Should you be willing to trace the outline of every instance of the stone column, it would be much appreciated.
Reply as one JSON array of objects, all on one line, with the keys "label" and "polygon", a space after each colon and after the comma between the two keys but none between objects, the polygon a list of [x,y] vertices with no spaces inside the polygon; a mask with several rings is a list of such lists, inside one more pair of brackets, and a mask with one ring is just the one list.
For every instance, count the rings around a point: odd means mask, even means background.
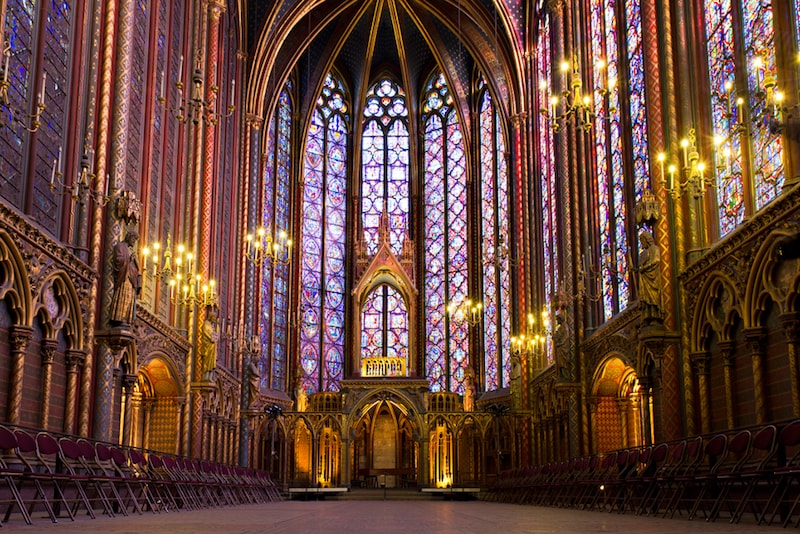
[{"label": "stone column", "polygon": [[48,427],[50,407],[50,401],[52,386],[52,366],[54,359],[57,346],[57,340],[53,339],[44,339],[41,344],[42,370],[42,384],[41,397],[40,428],[47,429]]},{"label": "stone column", "polygon": [[650,410],[652,381],[649,377],[639,377],[640,388],[639,397],[640,418],[642,426],[642,441],[644,445],[651,445],[653,441],[651,414]]},{"label": "stone column", "polygon": [[767,420],[767,416],[765,388],[763,373],[763,367],[764,349],[763,344],[765,336],[765,332],[763,328],[753,328],[744,330],[745,339],[751,352],[752,362],[756,422],[756,424],[764,424]]},{"label": "stone column", "polygon": [[176,411],[176,422],[178,426],[176,440],[176,447],[175,454],[178,455],[189,456],[189,449],[187,441],[185,439],[186,434],[180,425],[185,424],[184,414],[186,403],[185,397],[178,397],[174,399]]},{"label": "stone column", "polygon": [[143,398],[141,403],[143,416],[142,448],[149,449],[151,444],[151,434],[152,414],[156,399],[150,397],[148,398]]},{"label": "stone column", "polygon": [[21,418],[22,393],[26,350],[32,338],[33,333],[32,328],[15,325],[11,329],[10,337],[11,345],[11,379],[9,385],[8,422],[11,424],[20,424]]},{"label": "stone column", "polygon": [[620,421],[621,437],[621,448],[625,448],[630,447],[628,421],[628,399],[623,397],[615,399],[618,407]]},{"label": "stone column", "polygon": [[591,437],[590,452],[595,454],[599,452],[598,439],[599,439],[598,432],[597,411],[599,399],[597,397],[593,397],[589,402],[589,416],[591,431]]},{"label": "stone column", "polygon": [[[98,350],[96,390],[94,420],[95,424],[93,435],[95,439],[106,441],[112,441],[112,419],[115,405],[119,400],[116,396],[114,378],[115,373],[121,372],[119,366],[127,348],[135,342],[135,338],[131,330],[127,328],[114,328],[105,330],[98,330],[95,335],[96,341],[99,346]],[[134,370],[129,368],[128,372]]]},{"label": "stone column", "polygon": [[634,423],[633,428],[629,428],[630,436],[629,446],[637,447],[643,444],[644,428],[641,410],[641,394],[635,392],[630,394],[629,399],[629,404],[630,410]]},{"label": "stone column", "polygon": [[709,433],[711,429],[710,396],[709,369],[710,355],[706,352],[700,352],[689,355],[698,379],[699,398],[701,422],[701,433]]},{"label": "stone column", "polygon": [[85,352],[77,350],[67,350],[65,357],[67,377],[65,407],[64,432],[68,434],[76,434],[76,411],[79,392],[79,371],[87,356]]},{"label": "stone column", "polygon": [[122,378],[121,387],[122,385],[122,413],[123,423],[121,427],[121,434],[120,441],[123,445],[130,446],[134,446],[132,438],[133,398],[133,390],[138,376],[134,374],[125,374]]},{"label": "stone column", "polygon": [[800,344],[800,312],[791,312],[781,315],[781,318],[787,343],[788,353],[788,359],[790,378],[792,399],[793,413],[793,417],[800,417],[800,380],[798,370],[798,344]]},{"label": "stone column", "polygon": [[733,379],[735,360],[735,341],[722,341],[718,344],[720,349],[723,362],[723,367],[725,390],[726,423],[729,428],[736,428],[735,417]]}]

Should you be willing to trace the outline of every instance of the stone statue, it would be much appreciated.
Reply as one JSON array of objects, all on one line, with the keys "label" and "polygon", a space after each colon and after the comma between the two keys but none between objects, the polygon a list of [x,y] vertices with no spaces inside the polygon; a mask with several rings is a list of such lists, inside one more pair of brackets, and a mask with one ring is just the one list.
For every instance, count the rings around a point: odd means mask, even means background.
[{"label": "stone statue", "polygon": [[569,381],[573,381],[573,373],[570,367],[569,356],[569,329],[565,322],[561,313],[556,313],[555,318],[556,325],[553,333],[554,355],[558,373],[558,377],[563,380]]},{"label": "stone statue", "polygon": [[475,382],[474,377],[472,371],[468,368],[466,373],[465,380],[465,388],[463,400],[463,407],[465,412],[471,412],[474,410],[475,390]]},{"label": "stone statue", "polygon": [[305,412],[307,408],[308,401],[308,397],[307,393],[303,387],[302,381],[298,380],[296,391],[295,410],[297,412]]},{"label": "stone statue", "polygon": [[520,355],[517,353],[512,352],[510,363],[511,363],[510,376],[510,394],[512,398],[512,403],[515,408],[519,408],[521,404],[521,383],[522,369]]},{"label": "stone statue", "polygon": [[209,304],[206,308],[205,318],[201,328],[199,340],[199,348],[200,362],[202,370],[202,380],[208,382],[213,381],[217,357],[217,344],[218,335],[216,326],[217,320],[217,307]]},{"label": "stone statue", "polygon": [[254,354],[249,357],[248,372],[249,396],[249,405],[253,406],[259,398],[260,394],[260,387],[261,375],[258,363],[258,356]]},{"label": "stone statue", "polygon": [[138,264],[135,245],[139,237],[136,230],[129,230],[123,241],[117,243],[113,248],[113,279],[114,283],[113,294],[110,305],[109,316],[109,325],[113,327],[133,324],[135,317],[136,300],[141,290],[141,277]]},{"label": "stone statue", "polygon": [[663,320],[661,285],[660,280],[660,249],[656,244],[651,231],[643,230],[640,235],[640,241],[642,248],[639,257],[640,262],[638,271],[639,277],[639,301],[641,305],[643,324]]}]

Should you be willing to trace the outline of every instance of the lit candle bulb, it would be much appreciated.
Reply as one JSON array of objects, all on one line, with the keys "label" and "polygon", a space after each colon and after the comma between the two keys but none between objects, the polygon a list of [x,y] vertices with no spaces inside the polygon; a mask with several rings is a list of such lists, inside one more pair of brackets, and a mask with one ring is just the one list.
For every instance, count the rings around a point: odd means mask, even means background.
[{"label": "lit candle bulb", "polygon": [[46,85],[47,76],[47,72],[45,71],[42,76],[42,88],[40,94],[40,98],[39,105],[40,107],[44,107],[45,103]]},{"label": "lit candle bulb", "polygon": [[668,168],[668,173],[669,179],[668,186],[668,190],[672,191],[674,186],[674,177],[676,170],[676,166],[671,164]]},{"label": "lit candle bulb", "polygon": [[680,141],[680,144],[682,148],[684,159],[684,167],[687,168],[689,167],[688,152],[689,143],[688,139],[685,138]]},{"label": "lit candle bulb", "polygon": [[664,167],[664,163],[666,158],[666,154],[663,152],[661,152],[657,154],[657,160],[659,163],[662,183],[665,183],[666,175],[665,177]]},{"label": "lit candle bulb", "polygon": [[230,91],[229,108],[233,108],[234,107],[235,91],[235,79],[232,79],[231,82]]}]

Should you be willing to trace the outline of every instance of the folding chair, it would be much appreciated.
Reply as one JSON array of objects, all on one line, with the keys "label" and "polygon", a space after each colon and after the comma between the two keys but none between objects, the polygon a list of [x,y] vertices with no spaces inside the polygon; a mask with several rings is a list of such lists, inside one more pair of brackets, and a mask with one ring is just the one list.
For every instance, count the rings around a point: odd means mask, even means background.
[{"label": "folding chair", "polygon": [[[15,451],[17,457],[24,467],[24,473],[20,481],[20,493],[28,482],[33,485],[34,493],[32,499],[27,499],[29,516],[32,516],[36,504],[41,504],[47,512],[52,522],[57,523],[57,518],[62,506],[72,521],[74,521],[74,515],[59,482],[65,478],[55,473],[55,459],[51,464],[43,460],[38,451],[36,438],[25,431],[19,429],[14,431],[18,445]],[[47,496],[45,486],[54,493],[56,508],[54,508]]]},{"label": "folding chair", "polygon": [[[27,510],[18,487],[17,482],[21,480],[24,475],[24,470],[11,467],[7,464],[4,457],[0,454],[0,478],[6,482],[11,498],[0,500],[0,503],[8,505],[3,519],[0,523],[1,527],[3,522],[8,522],[9,518],[15,504],[28,525],[32,524],[31,517]],[[18,446],[17,440],[13,432],[4,426],[0,426],[0,451],[7,450],[16,450]]]}]

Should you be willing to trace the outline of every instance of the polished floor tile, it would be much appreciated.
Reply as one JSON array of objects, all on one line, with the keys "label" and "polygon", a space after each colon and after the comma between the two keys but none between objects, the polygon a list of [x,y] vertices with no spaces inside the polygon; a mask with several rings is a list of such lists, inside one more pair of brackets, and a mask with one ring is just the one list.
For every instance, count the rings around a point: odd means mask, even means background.
[{"label": "polished floor tile", "polygon": [[781,532],[780,527],[758,527],[752,524],[729,525],[727,521],[712,523],[682,518],[665,519],[572,510],[471,501],[293,501],[196,511],[188,511],[109,518],[99,516],[95,520],[80,516],[74,523],[63,519],[56,526],[43,517],[37,517],[34,527],[25,525],[17,514],[1,531],[56,532],[71,533],[76,532],[114,534],[141,533],[267,533],[284,534],[323,533],[327,534],[358,533],[414,534],[418,533],[455,534],[580,533],[609,532],[689,534],[694,533],[728,532],[733,534],[755,532]]}]

